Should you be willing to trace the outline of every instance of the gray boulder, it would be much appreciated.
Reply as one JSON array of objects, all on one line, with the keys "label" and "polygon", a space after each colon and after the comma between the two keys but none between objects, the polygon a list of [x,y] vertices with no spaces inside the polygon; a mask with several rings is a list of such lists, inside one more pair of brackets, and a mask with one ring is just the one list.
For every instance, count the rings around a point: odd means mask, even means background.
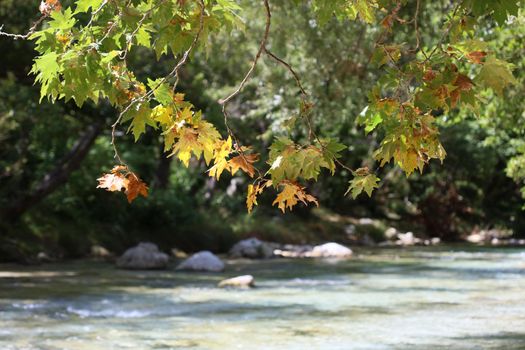
[{"label": "gray boulder", "polygon": [[223,271],[225,266],[223,262],[214,254],[208,251],[201,251],[191,256],[178,265],[176,269],[179,270],[201,271],[218,272]]},{"label": "gray boulder", "polygon": [[344,246],[337,243],[329,242],[331,243],[327,243],[313,247],[311,251],[305,254],[306,257],[319,258],[345,258],[349,257],[353,254],[352,250]]},{"label": "gray boulder", "polygon": [[222,288],[225,287],[243,288],[247,288],[254,287],[254,277],[251,275],[243,275],[237,277],[226,279],[219,282],[218,286]]},{"label": "gray boulder", "polygon": [[258,259],[262,259],[271,258],[274,254],[273,255],[274,248],[268,243],[260,240],[256,238],[250,238],[242,240],[237,243],[230,249],[229,254],[231,258],[241,258]]},{"label": "gray boulder", "polygon": [[143,242],[134,247],[127,250],[117,261],[117,267],[125,269],[161,269],[166,268],[170,257],[167,254],[160,252],[157,246],[152,243],[145,243]]}]

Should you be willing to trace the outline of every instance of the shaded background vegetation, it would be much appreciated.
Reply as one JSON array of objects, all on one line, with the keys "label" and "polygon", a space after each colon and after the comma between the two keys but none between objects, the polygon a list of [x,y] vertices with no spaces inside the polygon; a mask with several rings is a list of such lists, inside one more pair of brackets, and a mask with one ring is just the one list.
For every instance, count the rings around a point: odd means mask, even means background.
[{"label": "shaded background vegetation", "polygon": [[[263,196],[261,204],[252,215],[247,215],[244,202],[247,178],[240,176],[217,182],[204,175],[205,165],[195,161],[188,169],[162,154],[159,136],[151,131],[136,145],[123,127],[118,135],[118,142],[125,158],[151,186],[150,196],[128,205],[124,197],[96,189],[96,178],[113,165],[109,126],[116,117],[116,112],[104,103],[77,108],[74,104],[39,102],[39,89],[28,74],[34,53],[30,42],[0,38],[0,222],[0,260],[22,259],[44,249],[57,256],[78,257],[88,253],[91,245],[100,244],[118,252],[141,240],[155,241],[165,249],[176,246],[188,251],[206,248],[220,253],[241,237],[256,236],[270,240],[293,243],[349,239],[345,231],[349,218],[372,217],[396,227],[447,240],[456,240],[476,229],[492,228],[509,229],[515,237],[525,236],[525,218],[520,190],[525,176],[524,48],[525,22],[517,18],[518,23],[503,29],[487,27],[491,48],[516,66],[515,74],[521,84],[507,92],[506,100],[496,100],[489,94],[481,116],[457,111],[440,116],[443,143],[449,155],[443,165],[433,162],[422,175],[408,177],[391,165],[382,170],[383,185],[370,199],[363,196],[355,201],[343,196],[350,175],[340,171],[335,177],[324,177],[309,189],[320,199],[322,209],[298,208],[291,214],[283,215],[271,205],[272,198]],[[383,72],[368,63],[377,33],[371,28],[357,22],[331,22],[321,27],[312,18],[307,7],[294,5],[284,0],[274,0],[274,21],[270,45],[273,51],[290,62],[300,74],[316,105],[315,126],[320,134],[336,137],[349,147],[344,162],[356,167],[369,164],[381,135],[373,134],[366,136],[354,120],[367,104],[366,93]],[[255,4],[244,16],[248,31],[217,36],[207,57],[197,53],[181,73],[181,89],[209,120],[221,127],[223,118],[217,100],[227,94],[240,80],[255,51],[264,20]],[[245,142],[265,149],[275,136],[290,133],[296,139],[307,138],[307,131],[298,123],[292,130],[286,127],[298,108],[298,92],[288,72],[266,58],[240,97],[232,103],[232,126]],[[0,5],[0,23],[10,32],[25,32],[37,16],[36,2],[29,0],[3,0]],[[131,63],[145,75],[165,75],[174,63],[163,58],[158,63],[150,53],[138,50],[130,55]],[[422,19],[423,41],[432,44],[445,0],[425,4]],[[411,28],[402,27],[392,34],[398,43],[414,40]],[[371,236],[380,241],[382,228]],[[410,4],[402,11],[413,12]]]}]

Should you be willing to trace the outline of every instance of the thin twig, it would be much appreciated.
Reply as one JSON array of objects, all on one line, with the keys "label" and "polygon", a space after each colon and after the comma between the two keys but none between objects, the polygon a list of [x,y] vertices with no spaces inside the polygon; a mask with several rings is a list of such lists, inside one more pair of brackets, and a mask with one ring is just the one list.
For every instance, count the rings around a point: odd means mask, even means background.
[{"label": "thin twig", "polygon": [[4,36],[13,38],[16,40],[20,39],[25,40],[29,38],[32,34],[34,34],[38,26],[42,23],[44,19],[48,17],[50,15],[44,14],[31,26],[31,27],[27,33],[22,35],[23,34],[15,34],[4,32],[2,30],[4,26],[5,25],[0,25],[0,36]]},{"label": "thin twig", "polygon": [[250,77],[254,70],[258,62],[260,57],[265,49],[269,34],[271,23],[271,13],[269,4],[269,0],[264,0],[264,4],[266,12],[266,22],[265,31],[258,50],[253,62],[249,70],[239,85],[236,90],[227,97],[218,101],[222,105],[226,104],[241,91]]},{"label": "thin twig", "polygon": [[299,89],[304,96],[308,95],[304,88],[303,87],[298,74],[295,71],[290,64],[285,61],[274,54],[265,47],[264,50],[265,53],[279,63],[285,66],[293,76]]},{"label": "thin twig", "polygon": [[443,42],[449,33],[452,28],[454,24],[453,20],[461,6],[461,2],[459,2],[456,6],[454,10],[449,24],[447,28],[440,39],[438,43],[428,56],[426,58],[423,63],[425,63],[429,61],[439,48],[441,48]]}]

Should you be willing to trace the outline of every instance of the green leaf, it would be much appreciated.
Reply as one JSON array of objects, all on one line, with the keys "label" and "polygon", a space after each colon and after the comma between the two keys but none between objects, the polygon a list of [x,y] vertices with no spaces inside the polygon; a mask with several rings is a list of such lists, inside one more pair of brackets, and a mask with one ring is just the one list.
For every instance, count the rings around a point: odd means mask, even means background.
[{"label": "green leaf", "polygon": [[173,101],[173,95],[171,90],[167,84],[161,81],[163,79],[159,79],[153,80],[148,78],[148,86],[153,90],[155,99],[160,103],[165,106],[171,104]]},{"label": "green leaf", "polygon": [[77,4],[75,11],[75,13],[85,12],[89,11],[90,8],[94,10],[98,9],[101,5],[104,0],[78,0],[76,4]]},{"label": "green leaf", "polygon": [[366,168],[355,170],[354,174],[354,178],[350,182],[349,188],[345,194],[346,196],[350,191],[353,199],[357,198],[363,191],[367,193],[370,198],[374,189],[379,188],[378,182],[381,180],[374,174],[369,174]]},{"label": "green leaf", "polygon": [[490,55],[487,59],[475,81],[475,82],[493,90],[499,95],[503,95],[503,90],[509,85],[517,85],[518,82],[512,73],[513,65],[505,61],[496,58]]},{"label": "green leaf", "polygon": [[151,116],[152,112],[150,108],[145,104],[144,104],[137,108],[133,106],[124,116],[121,122],[125,122],[131,119],[131,123],[128,129],[128,133],[131,130],[134,136],[135,143],[146,130],[146,124],[156,128],[156,124]]},{"label": "green leaf", "polygon": [[58,11],[53,11],[51,15],[52,20],[49,23],[50,28],[57,30],[66,31],[70,30],[75,25],[76,21],[73,17],[73,14],[70,8],[67,8],[64,12]]},{"label": "green leaf", "polygon": [[50,93],[50,86],[52,82],[56,82],[61,68],[58,62],[60,56],[53,52],[49,52],[35,59],[35,61],[31,71],[31,73],[38,75],[35,80],[41,83],[41,99]]}]

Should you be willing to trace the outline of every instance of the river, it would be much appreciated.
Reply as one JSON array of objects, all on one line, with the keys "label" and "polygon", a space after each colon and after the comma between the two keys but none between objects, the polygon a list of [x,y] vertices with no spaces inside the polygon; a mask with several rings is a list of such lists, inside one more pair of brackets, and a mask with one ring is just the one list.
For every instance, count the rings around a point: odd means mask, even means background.
[{"label": "river", "polygon": [[[525,249],[512,249],[449,247],[438,248],[391,249],[358,251],[355,258],[341,261],[327,260],[303,260],[229,261],[225,272],[219,274],[185,273],[172,270],[158,271],[122,271],[104,262],[81,261],[34,266],[0,265],[0,350],[37,350],[204,349],[290,349],[525,349]],[[248,290],[219,289],[215,286],[221,279],[243,274],[253,274],[258,287]]]}]

